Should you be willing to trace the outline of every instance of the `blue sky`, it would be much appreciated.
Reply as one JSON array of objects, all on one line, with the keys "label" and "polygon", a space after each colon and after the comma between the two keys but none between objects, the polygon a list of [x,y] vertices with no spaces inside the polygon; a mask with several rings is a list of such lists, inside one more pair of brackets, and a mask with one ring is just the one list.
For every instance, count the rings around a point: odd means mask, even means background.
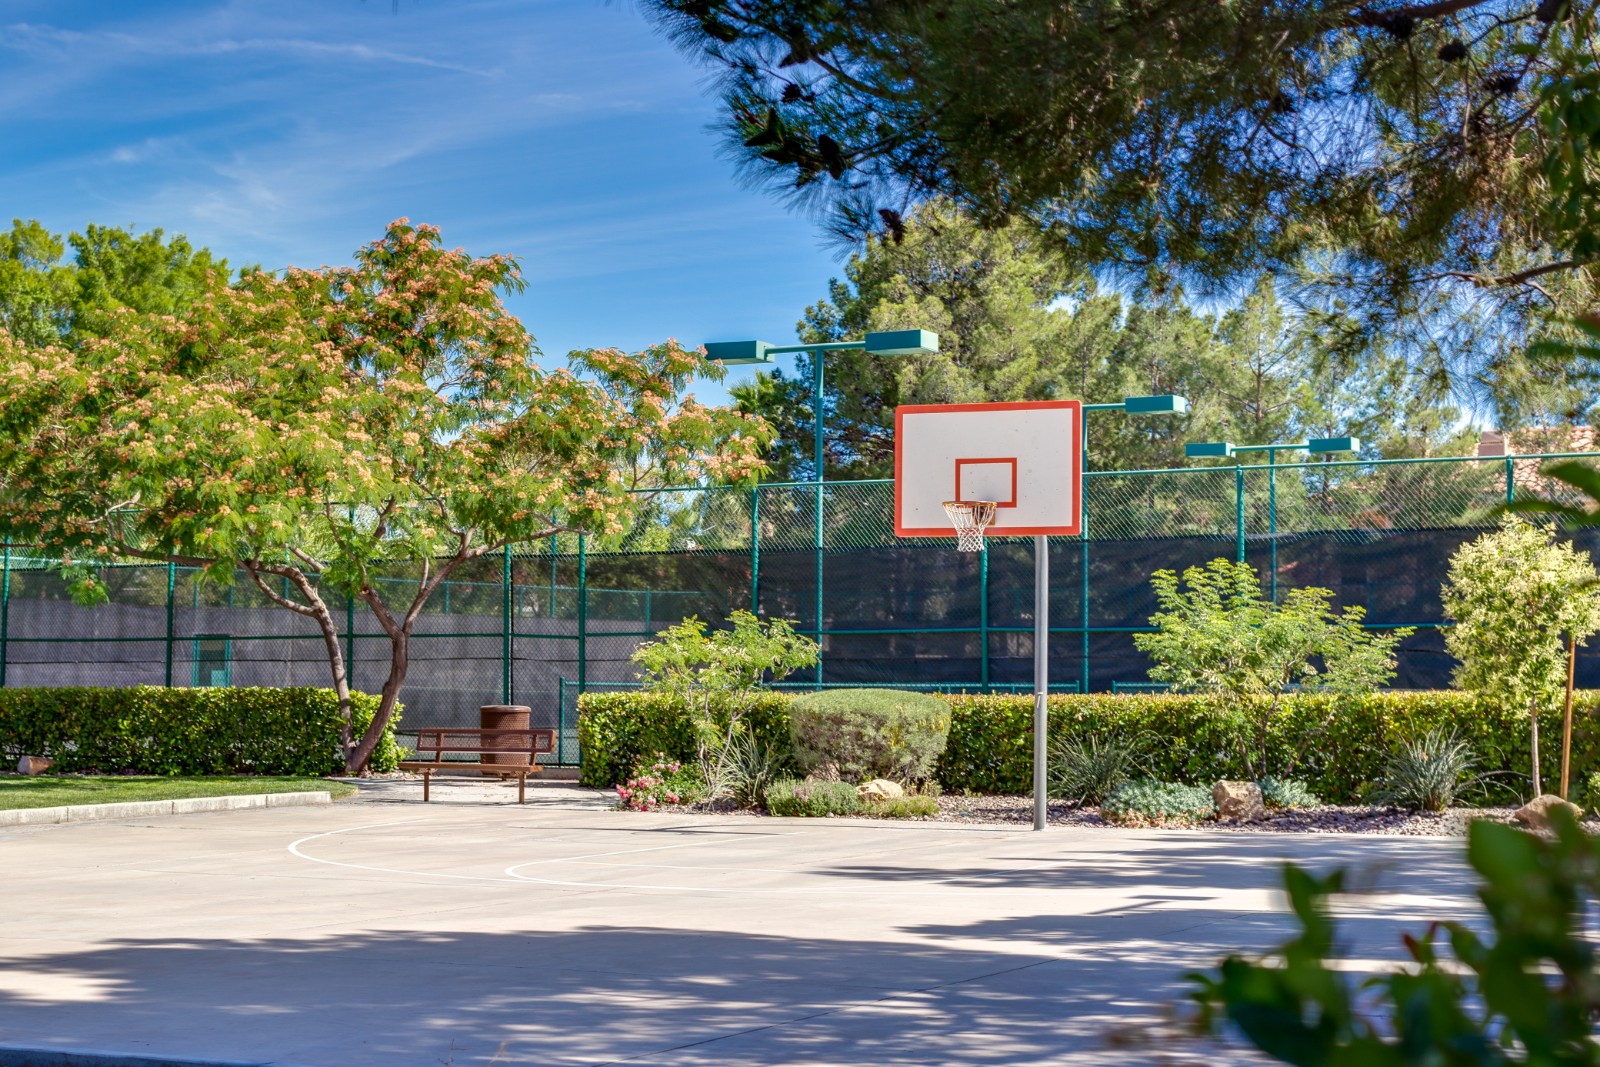
[{"label": "blue sky", "polygon": [[235,0],[231,2],[0,0],[0,213],[70,232],[90,222],[177,231],[238,263],[311,266],[343,261],[400,215],[442,226],[446,242],[477,254],[508,253],[522,261],[529,290],[509,301],[550,357],[593,344],[636,348],[671,335],[688,342],[745,336],[788,341],[803,307],[819,299],[841,265],[809,220],[738,184],[707,127],[715,112],[702,71],[674,51],[634,6],[601,0],[400,0],[398,15],[389,0]]}]

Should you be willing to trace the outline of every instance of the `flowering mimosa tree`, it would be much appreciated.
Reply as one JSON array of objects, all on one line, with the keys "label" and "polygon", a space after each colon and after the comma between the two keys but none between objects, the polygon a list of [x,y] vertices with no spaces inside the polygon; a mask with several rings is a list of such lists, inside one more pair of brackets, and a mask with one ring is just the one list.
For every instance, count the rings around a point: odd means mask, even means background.
[{"label": "flowering mimosa tree", "polygon": [[[318,624],[345,721],[346,770],[360,773],[395,709],[407,671],[412,630],[434,591],[460,567],[484,555],[567,531],[618,532],[651,488],[752,478],[769,431],[761,420],[698,403],[683,392],[695,376],[718,377],[722,368],[671,340],[633,355],[607,348],[572,353],[568,369],[540,369],[531,337],[499,298],[523,285],[515,262],[503,256],[476,258],[442,247],[437,229],[398,220],[348,267],[246,276],[230,287],[220,278],[180,317],[122,313],[108,336],[67,348],[31,346],[0,332],[0,526],[9,537],[61,553],[79,600],[101,599],[93,565],[121,561],[177,562],[225,584],[242,571],[269,600]],[[364,602],[390,641],[391,661],[377,714],[362,738],[351,736],[348,677],[328,592]],[[417,582],[408,600],[380,591],[377,574],[407,567]]]}]

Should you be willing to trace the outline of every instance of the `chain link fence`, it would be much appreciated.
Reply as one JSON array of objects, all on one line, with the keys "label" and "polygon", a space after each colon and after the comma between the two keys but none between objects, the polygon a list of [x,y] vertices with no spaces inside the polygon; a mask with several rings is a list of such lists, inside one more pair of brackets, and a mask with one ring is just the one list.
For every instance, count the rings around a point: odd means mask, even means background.
[{"label": "chain link fence", "polygon": [[[984,554],[958,554],[951,539],[903,540],[893,536],[891,481],[867,481],[678,491],[657,495],[626,534],[608,542],[574,536],[475,561],[437,591],[417,625],[403,698],[411,723],[471,725],[482,703],[519,703],[534,708],[534,725],[558,729],[558,763],[576,763],[576,695],[636,684],[629,657],[641,641],[692,614],[714,625],[739,608],[789,620],[824,646],[820,665],[787,681],[787,687],[885,685],[945,691],[1028,691],[1032,679],[1033,539],[992,538]],[[1440,588],[1455,548],[1493,526],[1492,509],[1510,499],[1562,496],[1540,470],[1545,457],[1522,457],[1307,463],[1088,474],[1085,489],[1086,537],[1051,539],[1051,676],[1062,691],[1136,691],[1147,684],[1148,662],[1132,643],[1155,608],[1148,575],[1224,557],[1253,563],[1274,598],[1295,587],[1328,587],[1339,605],[1362,605],[1371,628],[1417,627],[1400,649],[1399,688],[1445,687],[1453,664],[1443,646]],[[328,667],[320,634],[312,622],[274,606],[243,576],[226,588],[175,565],[105,567],[110,602],[88,610],[72,604],[51,562],[11,546],[0,573],[0,684],[11,686],[128,685],[328,685]],[[389,642],[368,610],[340,599],[336,608],[354,687],[376,692],[389,669]],[[1579,683],[1600,686],[1600,658],[1584,650],[1579,656]],[[395,599],[408,598],[413,579],[398,573],[383,580]],[[1580,544],[1599,548],[1592,531],[1578,532]]]}]

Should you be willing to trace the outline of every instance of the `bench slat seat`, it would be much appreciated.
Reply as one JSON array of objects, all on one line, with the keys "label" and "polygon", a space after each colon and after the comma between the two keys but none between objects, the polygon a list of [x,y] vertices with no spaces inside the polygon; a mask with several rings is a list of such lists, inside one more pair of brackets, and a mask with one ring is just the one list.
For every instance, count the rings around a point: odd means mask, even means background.
[{"label": "bench slat seat", "polygon": [[[555,731],[547,728],[509,729],[488,729],[464,727],[427,727],[418,729],[414,755],[431,758],[405,760],[398,764],[399,769],[421,773],[424,787],[424,802],[429,802],[431,774],[441,771],[470,771],[518,778],[518,804],[525,803],[525,787],[527,775],[540,773],[537,756],[555,752]],[[526,762],[493,762],[482,758],[490,755],[525,757]],[[446,759],[446,755],[479,756],[478,761]]]}]

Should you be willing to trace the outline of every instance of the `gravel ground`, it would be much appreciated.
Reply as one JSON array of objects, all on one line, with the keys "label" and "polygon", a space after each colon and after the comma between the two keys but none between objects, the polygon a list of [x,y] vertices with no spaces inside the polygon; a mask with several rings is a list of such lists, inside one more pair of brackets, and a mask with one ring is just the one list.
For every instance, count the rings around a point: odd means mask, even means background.
[{"label": "gravel ground", "polygon": [[[1457,808],[1442,813],[1414,812],[1392,808],[1327,806],[1271,813],[1264,821],[1249,823],[1208,821],[1184,826],[1201,831],[1338,833],[1368,833],[1398,835],[1463,836],[1469,821],[1476,818],[1510,823],[1514,808]],[[940,811],[935,821],[977,823],[1031,823],[1033,816],[1032,798],[1027,796],[949,796],[939,797]],[[1078,808],[1064,802],[1052,801],[1049,806],[1049,824],[1119,829],[1117,825],[1103,820],[1095,808]]]}]

